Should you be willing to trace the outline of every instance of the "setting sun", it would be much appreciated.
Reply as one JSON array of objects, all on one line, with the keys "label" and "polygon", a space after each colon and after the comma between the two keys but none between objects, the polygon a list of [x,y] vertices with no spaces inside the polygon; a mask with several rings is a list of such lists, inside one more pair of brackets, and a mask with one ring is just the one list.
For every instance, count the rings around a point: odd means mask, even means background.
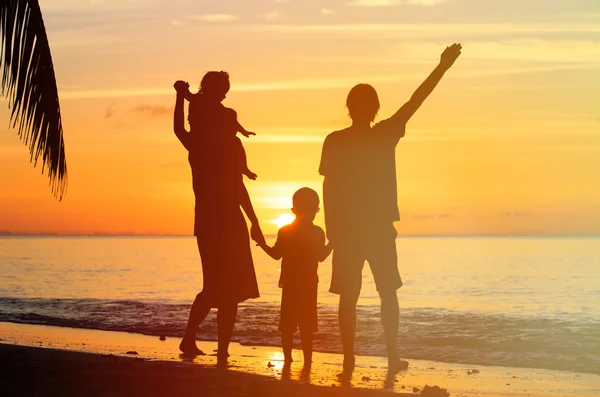
[{"label": "setting sun", "polygon": [[276,219],[272,221],[274,223],[280,228],[293,222],[295,218],[295,216],[291,214],[287,213],[289,214],[282,214]]}]

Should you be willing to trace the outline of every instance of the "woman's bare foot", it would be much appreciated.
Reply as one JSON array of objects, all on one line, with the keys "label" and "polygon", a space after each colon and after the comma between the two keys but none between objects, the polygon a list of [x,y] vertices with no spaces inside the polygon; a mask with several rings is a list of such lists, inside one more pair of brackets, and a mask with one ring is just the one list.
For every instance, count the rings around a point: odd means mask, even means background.
[{"label": "woman's bare foot", "polygon": [[180,351],[185,355],[190,356],[205,355],[205,353],[196,346],[195,341],[193,341],[189,342],[184,339],[180,344],[179,347]]}]

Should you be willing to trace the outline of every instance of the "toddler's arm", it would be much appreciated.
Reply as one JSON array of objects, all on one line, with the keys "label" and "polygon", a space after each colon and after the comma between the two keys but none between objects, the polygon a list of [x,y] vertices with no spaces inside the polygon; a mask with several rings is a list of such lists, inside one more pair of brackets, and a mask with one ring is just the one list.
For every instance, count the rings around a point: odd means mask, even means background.
[{"label": "toddler's arm", "polygon": [[236,121],[237,125],[237,131],[241,133],[246,137],[252,136],[253,135],[257,135],[253,132],[248,131],[238,122],[240,121]]}]

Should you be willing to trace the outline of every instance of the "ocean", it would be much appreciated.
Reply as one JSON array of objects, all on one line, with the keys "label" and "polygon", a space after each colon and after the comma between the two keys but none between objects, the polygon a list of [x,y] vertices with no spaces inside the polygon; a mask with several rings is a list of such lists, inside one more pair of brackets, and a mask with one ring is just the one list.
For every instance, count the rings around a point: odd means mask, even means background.
[{"label": "ocean", "polygon": [[[399,349],[404,358],[469,364],[552,369],[600,374],[600,237],[403,237],[397,239],[398,262],[404,285],[398,292],[401,310]],[[0,321],[116,331],[182,337],[192,299],[202,288],[201,266],[194,237],[140,237],[0,236]],[[245,345],[279,346],[278,317],[281,292],[277,285],[281,265],[253,246],[253,253],[261,297],[241,304],[233,340]],[[357,355],[385,355],[383,332],[380,322],[378,297],[369,269],[365,264],[362,291],[358,310]],[[324,352],[341,352],[337,322],[337,296],[328,292],[331,270],[331,257],[319,267],[319,332],[315,338],[315,349]],[[212,312],[198,331],[198,339],[216,340],[216,315]]]}]

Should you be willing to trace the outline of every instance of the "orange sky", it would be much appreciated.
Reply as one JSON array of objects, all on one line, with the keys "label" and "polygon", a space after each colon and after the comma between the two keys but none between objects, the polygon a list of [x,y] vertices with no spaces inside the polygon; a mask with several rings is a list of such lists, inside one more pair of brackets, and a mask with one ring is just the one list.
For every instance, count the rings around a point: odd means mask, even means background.
[{"label": "orange sky", "polygon": [[[30,165],[27,149],[8,126],[7,101],[0,109],[0,231],[35,233],[111,233],[192,234],[193,198],[187,155],[172,132],[173,81],[184,78],[196,87],[203,73],[213,69],[229,71],[233,88],[224,103],[237,110],[241,123],[259,135],[244,140],[250,168],[259,175],[258,180],[246,182],[265,233],[275,233],[274,219],[289,211],[292,193],[301,186],[310,186],[321,192],[321,177],[317,174],[321,145],[327,133],[349,125],[344,103],[347,92],[356,82],[372,83],[378,91],[382,105],[379,118],[391,116],[435,66],[445,45],[461,41],[464,53],[410,123],[397,151],[399,202],[402,220],[396,225],[401,234],[600,234],[600,111],[600,4],[583,0],[524,0],[518,3],[493,0],[223,1],[192,2],[147,0],[115,1],[41,0],[52,49],[61,100],[70,181],[65,199],[60,203],[51,196],[46,177]],[[323,225],[322,213],[315,222]]]}]

